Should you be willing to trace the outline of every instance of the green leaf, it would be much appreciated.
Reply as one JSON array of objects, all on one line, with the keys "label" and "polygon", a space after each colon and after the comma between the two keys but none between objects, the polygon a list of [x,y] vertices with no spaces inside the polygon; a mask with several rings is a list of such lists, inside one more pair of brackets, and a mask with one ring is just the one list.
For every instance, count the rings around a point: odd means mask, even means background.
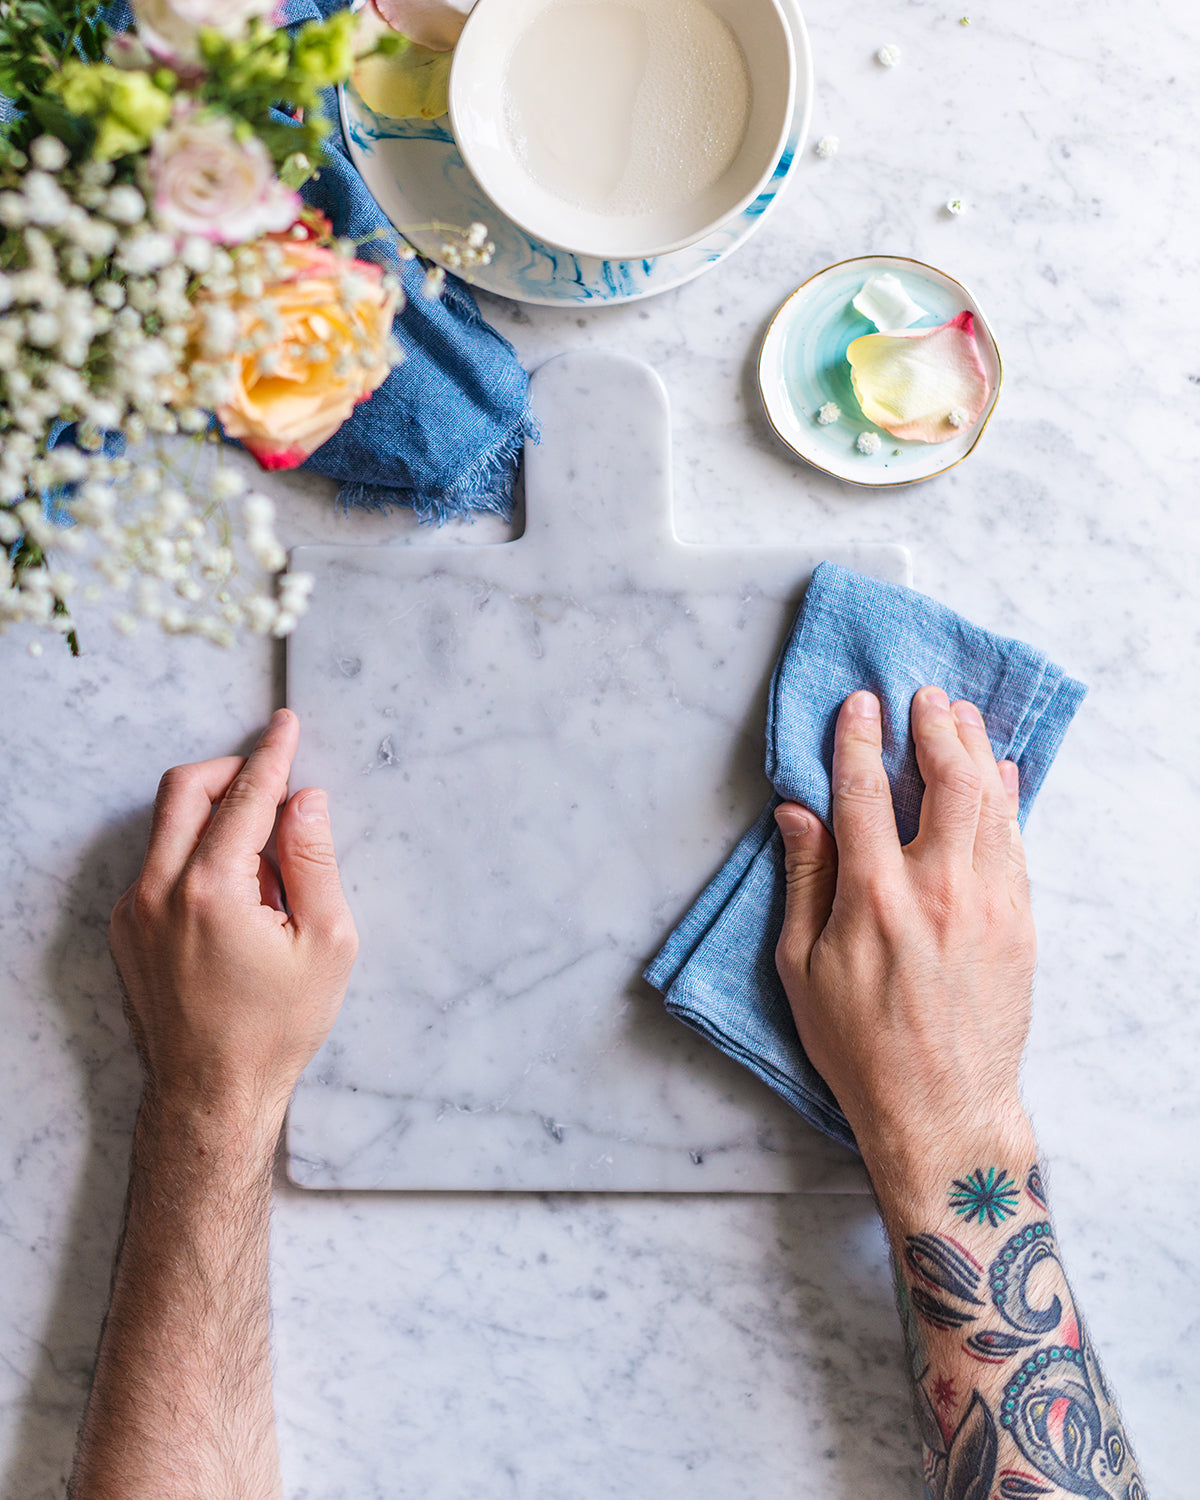
[{"label": "green leaf", "polygon": [[72,113],[57,96],[47,94],[30,101],[30,113],[44,132],[55,136],[65,144],[75,159],[88,155],[95,140],[96,131],[93,122]]}]

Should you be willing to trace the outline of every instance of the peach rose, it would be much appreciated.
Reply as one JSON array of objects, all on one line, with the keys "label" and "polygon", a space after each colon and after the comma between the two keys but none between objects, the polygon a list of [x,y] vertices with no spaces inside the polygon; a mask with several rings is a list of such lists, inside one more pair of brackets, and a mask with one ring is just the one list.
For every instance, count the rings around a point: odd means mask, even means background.
[{"label": "peach rose", "polygon": [[231,381],[215,411],[227,435],[239,440],[266,469],[293,469],[331,437],[346,420],[356,404],[368,398],[385,379],[395,361],[388,349],[391,325],[398,304],[399,288],[385,283],[379,266],[345,258],[307,238],[275,241],[282,256],[283,270],[267,279],[260,296],[239,295],[232,308],[238,320],[238,350],[231,358]]}]

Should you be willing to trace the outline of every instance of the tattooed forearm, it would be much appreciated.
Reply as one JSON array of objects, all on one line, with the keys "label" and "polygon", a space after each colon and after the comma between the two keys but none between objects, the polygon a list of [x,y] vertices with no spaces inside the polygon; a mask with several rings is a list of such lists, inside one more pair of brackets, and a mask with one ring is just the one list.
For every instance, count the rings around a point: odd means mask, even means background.
[{"label": "tattooed forearm", "polygon": [[945,1212],[937,1227],[895,1236],[898,1300],[911,1358],[928,1493],[934,1500],[1035,1500],[1039,1497],[1082,1496],[1092,1500],[1145,1500],[1145,1493],[1117,1411],[1073,1301],[1060,1258],[1037,1165],[1023,1174],[995,1165],[975,1167],[948,1184]]}]

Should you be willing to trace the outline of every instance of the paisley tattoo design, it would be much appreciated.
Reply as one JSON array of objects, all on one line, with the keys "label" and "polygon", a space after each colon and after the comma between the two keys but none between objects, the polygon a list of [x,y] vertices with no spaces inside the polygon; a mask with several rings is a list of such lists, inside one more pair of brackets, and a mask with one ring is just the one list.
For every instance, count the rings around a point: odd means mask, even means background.
[{"label": "paisley tattoo design", "polygon": [[1051,1487],[1025,1475],[1014,1472],[1001,1474],[999,1489],[1000,1500],[1035,1500],[1039,1496],[1051,1493]]},{"label": "paisley tattoo design", "polygon": [[993,1228],[997,1228],[1004,1219],[1015,1215],[1019,1199],[1019,1189],[1006,1170],[992,1167],[985,1172],[981,1167],[964,1179],[954,1179],[949,1196],[949,1206],[968,1223],[982,1224],[986,1222]]},{"label": "paisley tattoo design", "polygon": [[1048,1209],[1048,1202],[1038,1165],[1034,1164],[1030,1169],[1026,1180],[1025,1189],[1027,1194],[1037,1206],[1044,1210]]},{"label": "paisley tattoo design", "polygon": [[974,1334],[966,1340],[966,1349],[978,1358],[990,1363],[1003,1363],[1037,1342],[1036,1338],[1010,1333],[1004,1330],[984,1329]]},{"label": "paisley tattoo design", "polygon": [[1047,1307],[1038,1310],[1031,1305],[1027,1293],[1030,1277],[1037,1266],[1050,1259],[1061,1269],[1052,1229],[1048,1221],[1040,1221],[1026,1226],[1007,1241],[989,1269],[989,1281],[993,1303],[1005,1322],[1022,1334],[1043,1335],[1058,1327],[1063,1311],[1061,1299],[1055,1294]]},{"label": "paisley tattoo design", "polygon": [[1116,1410],[1066,1282],[1037,1164],[1015,1177],[1003,1167],[978,1167],[950,1184],[947,1203],[958,1221],[944,1221],[952,1233],[927,1232],[907,1235],[895,1263],[898,1299],[911,1365],[928,1500],[1054,1500],[1058,1496],[1097,1500],[1147,1500]]},{"label": "paisley tattoo design", "polygon": [[956,1308],[920,1287],[913,1287],[910,1291],[912,1305],[920,1316],[933,1325],[945,1329],[955,1329],[975,1320],[976,1313]]},{"label": "paisley tattoo design", "polygon": [[1000,1421],[1032,1466],[1064,1491],[1093,1500],[1144,1500],[1144,1490],[1090,1351],[1057,1344],[1041,1348],[1021,1365],[1001,1396]]},{"label": "paisley tattoo design", "polygon": [[978,1307],[985,1305],[975,1294],[979,1285],[981,1268],[953,1241],[939,1234],[922,1234],[906,1238],[905,1259],[910,1268],[927,1281],[965,1302]]}]

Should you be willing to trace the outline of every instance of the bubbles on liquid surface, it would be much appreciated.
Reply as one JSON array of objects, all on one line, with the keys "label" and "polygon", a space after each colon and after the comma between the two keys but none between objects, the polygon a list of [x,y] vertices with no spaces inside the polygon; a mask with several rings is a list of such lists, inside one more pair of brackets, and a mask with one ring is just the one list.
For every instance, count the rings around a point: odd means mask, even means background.
[{"label": "bubbles on liquid surface", "polygon": [[751,92],[746,60],[730,28],[701,0],[560,0],[543,11],[516,41],[505,66],[505,123],[516,155],[539,185],[580,209],[615,217],[630,217],[678,208],[700,196],[719,180],[738,155],[749,117]]}]

